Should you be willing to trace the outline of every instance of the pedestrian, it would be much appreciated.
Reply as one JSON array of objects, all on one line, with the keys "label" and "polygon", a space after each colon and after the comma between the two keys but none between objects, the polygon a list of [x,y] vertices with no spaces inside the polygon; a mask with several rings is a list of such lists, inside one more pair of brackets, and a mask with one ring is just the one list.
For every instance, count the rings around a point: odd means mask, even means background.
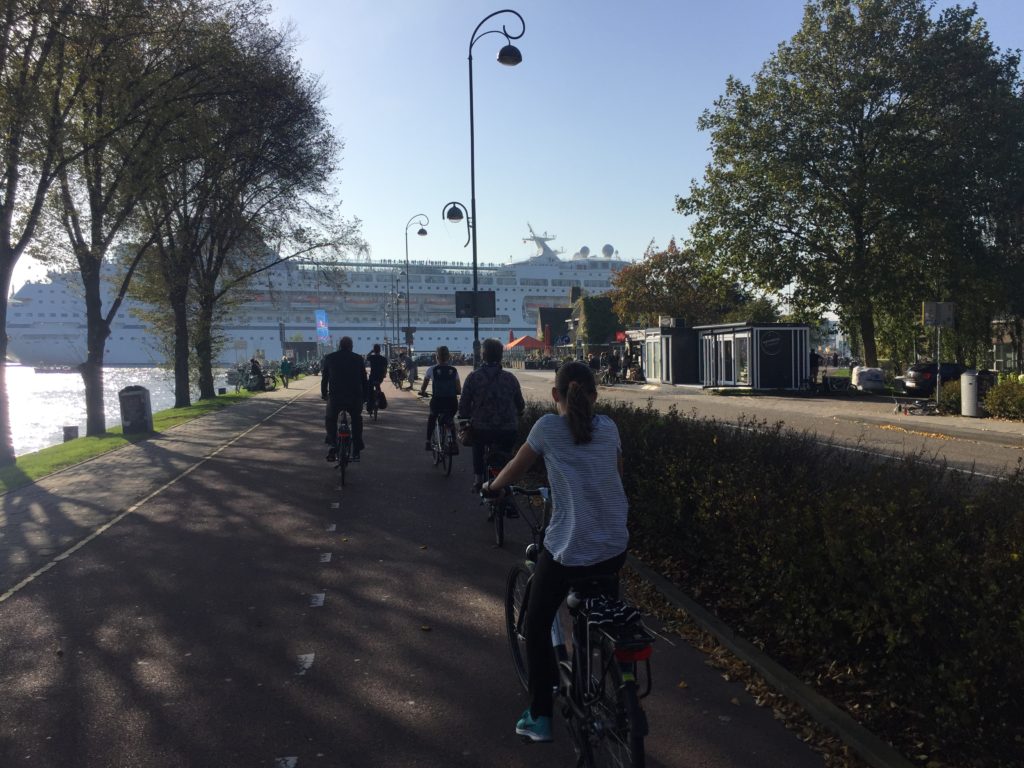
[{"label": "pedestrian", "polygon": [[292,364],[290,360],[287,356],[283,356],[280,365],[280,374],[284,388],[288,388],[289,379],[291,378],[292,370]]},{"label": "pedestrian", "polygon": [[481,491],[487,496],[519,480],[542,456],[550,483],[552,511],[530,586],[530,596],[526,616],[525,633],[530,705],[515,725],[517,734],[535,742],[550,741],[554,690],[557,684],[557,666],[550,635],[552,623],[573,581],[618,573],[625,561],[628,541],[627,520],[628,503],[621,479],[623,468],[618,428],[610,417],[594,413],[597,390],[594,374],[585,364],[571,363],[560,368],[551,394],[559,413],[543,415],[532,428],[525,443],[494,480],[484,484]]},{"label": "pedestrian", "polygon": [[820,359],[816,351],[811,350],[809,359],[810,367],[810,382],[812,385],[816,384]]}]

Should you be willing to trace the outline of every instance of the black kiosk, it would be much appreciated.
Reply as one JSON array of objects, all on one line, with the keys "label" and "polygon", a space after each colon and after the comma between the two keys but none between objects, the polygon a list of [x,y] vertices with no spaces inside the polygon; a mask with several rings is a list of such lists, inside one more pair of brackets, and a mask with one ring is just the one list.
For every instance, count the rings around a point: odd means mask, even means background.
[{"label": "black kiosk", "polygon": [[754,389],[798,390],[804,387],[810,376],[809,347],[810,326],[805,324],[769,323],[738,323],[701,326],[695,328],[699,335],[700,353],[700,380],[703,387],[738,387]]}]

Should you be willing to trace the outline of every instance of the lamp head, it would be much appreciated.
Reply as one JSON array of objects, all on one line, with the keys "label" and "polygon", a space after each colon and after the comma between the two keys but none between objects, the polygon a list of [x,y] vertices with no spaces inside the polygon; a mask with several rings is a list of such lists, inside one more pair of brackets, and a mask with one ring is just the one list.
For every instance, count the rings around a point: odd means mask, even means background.
[{"label": "lamp head", "polygon": [[515,66],[522,62],[522,54],[517,47],[511,44],[507,44],[500,49],[497,56],[497,61],[502,64],[508,66]]},{"label": "lamp head", "polygon": [[463,213],[459,207],[453,205],[448,210],[446,214],[447,220],[452,223],[458,223],[464,220]]},{"label": "lamp head", "polygon": [[424,227],[420,227],[417,233],[417,235],[421,236],[425,236],[428,234],[426,229]]}]

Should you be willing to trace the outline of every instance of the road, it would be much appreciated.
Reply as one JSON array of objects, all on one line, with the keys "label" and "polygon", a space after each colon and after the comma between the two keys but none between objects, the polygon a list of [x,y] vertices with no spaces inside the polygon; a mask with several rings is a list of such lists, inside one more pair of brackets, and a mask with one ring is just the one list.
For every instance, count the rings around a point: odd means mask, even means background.
[{"label": "road", "polygon": [[[615,400],[640,405],[650,403],[661,411],[675,406],[679,411],[734,424],[741,418],[775,423],[780,421],[793,430],[816,433],[823,442],[831,442],[847,449],[882,456],[912,454],[962,470],[973,470],[986,477],[1003,477],[1024,462],[1024,423],[940,416],[907,416],[895,413],[892,399],[864,395],[800,396],[760,394],[716,396],[697,388],[655,384],[651,385],[620,384],[610,388],[599,388],[599,399]],[[554,371],[515,370],[527,398],[549,400]]]},{"label": "road", "polygon": [[[511,525],[504,551],[491,547],[491,529],[472,493],[468,455],[459,456],[451,478],[441,477],[422,448],[426,407],[411,394],[389,391],[391,406],[367,431],[367,449],[343,490],[324,456],[319,379],[310,378],[0,496],[0,765],[90,768],[381,766],[571,766],[574,762],[568,737],[558,724],[554,745],[522,745],[512,728],[527,699],[515,681],[504,638],[502,596],[505,574],[525,545],[525,527]],[[648,765],[655,767],[821,767],[824,761],[683,640],[655,645],[655,691],[646,703],[651,723]]]}]

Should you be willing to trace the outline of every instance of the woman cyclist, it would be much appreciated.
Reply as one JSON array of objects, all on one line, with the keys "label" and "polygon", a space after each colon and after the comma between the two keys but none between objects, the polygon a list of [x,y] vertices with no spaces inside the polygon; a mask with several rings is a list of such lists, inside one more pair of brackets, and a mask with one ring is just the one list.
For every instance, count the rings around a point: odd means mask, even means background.
[{"label": "woman cyclist", "polygon": [[597,394],[594,372],[583,362],[572,362],[559,368],[552,394],[558,413],[542,416],[534,425],[525,443],[494,480],[483,485],[482,492],[490,495],[522,477],[540,456],[544,458],[552,499],[552,514],[534,573],[526,618],[526,649],[529,678],[530,706],[516,723],[516,733],[533,741],[550,741],[556,666],[549,630],[560,606],[568,594],[571,580],[618,573],[625,560],[628,537],[626,525],[627,501],[621,480],[622,468],[621,446],[616,425],[609,417],[593,413]]}]

